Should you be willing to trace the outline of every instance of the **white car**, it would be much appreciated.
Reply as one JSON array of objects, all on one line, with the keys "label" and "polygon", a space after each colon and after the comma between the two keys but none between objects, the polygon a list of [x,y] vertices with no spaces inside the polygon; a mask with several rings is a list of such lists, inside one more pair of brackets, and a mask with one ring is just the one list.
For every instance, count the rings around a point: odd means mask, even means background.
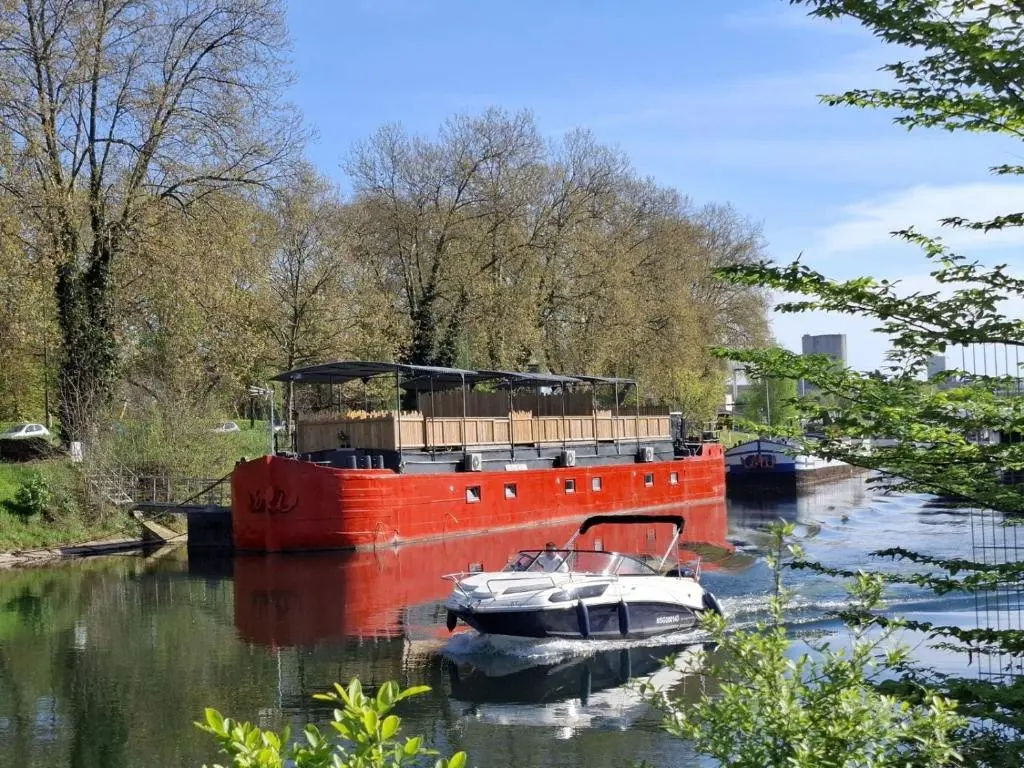
[{"label": "white car", "polygon": [[223,422],[213,429],[212,432],[222,434],[240,432],[240,427],[234,421],[226,421],[228,422]]},{"label": "white car", "polygon": [[13,426],[0,434],[0,439],[16,439],[43,438],[50,435],[50,431],[44,426],[40,424],[30,423],[26,423]]}]

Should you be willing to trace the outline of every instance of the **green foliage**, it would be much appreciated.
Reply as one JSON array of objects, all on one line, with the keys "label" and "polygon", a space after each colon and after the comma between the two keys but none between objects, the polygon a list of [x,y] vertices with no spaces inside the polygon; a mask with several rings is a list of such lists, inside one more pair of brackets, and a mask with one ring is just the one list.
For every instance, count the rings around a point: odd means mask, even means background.
[{"label": "green foliage", "polygon": [[[333,691],[315,695],[316,699],[336,704],[330,726],[333,733],[326,734],[311,723],[305,727],[302,739],[292,744],[288,728],[281,733],[262,730],[251,723],[239,723],[224,717],[214,709],[205,709],[205,723],[196,723],[197,727],[215,737],[223,753],[230,756],[232,768],[282,768],[287,765],[296,768],[378,768],[425,765],[437,752],[424,746],[423,737],[398,738],[402,720],[391,712],[401,700],[430,691],[425,685],[402,690],[395,681],[383,683],[374,697],[364,693],[360,681],[354,677],[346,688],[336,684]],[[465,752],[457,752],[448,759],[440,758],[433,762],[434,768],[465,768],[467,758]],[[213,768],[225,768],[219,764]]]},{"label": "green foliage", "polygon": [[[284,14],[276,2],[259,3],[258,10],[237,4],[218,5],[215,12],[197,12],[191,4],[144,3],[139,9],[150,21],[142,28],[120,8],[102,4],[82,6],[74,15],[51,3],[3,2],[0,6],[0,24],[6,40],[0,54],[4,109],[0,111],[0,141],[4,141],[2,199],[21,219],[19,234],[27,262],[47,261],[49,268],[43,278],[53,296],[60,343],[59,398],[60,427],[63,439],[88,441],[117,380],[124,343],[120,335],[116,279],[124,261],[142,261],[152,250],[149,227],[156,221],[185,225],[187,208],[224,190],[268,183],[304,139],[281,96],[287,80],[287,67],[278,53],[284,42]],[[151,67],[123,66],[128,50],[131,56],[155,64]],[[153,316],[143,308],[135,314],[136,325],[145,325]],[[31,70],[38,76],[24,79],[19,73]],[[113,71],[123,72],[115,84],[109,77]],[[46,117],[29,118],[27,109]]]},{"label": "green foliage", "polygon": [[761,378],[752,380],[748,388],[740,395],[735,409],[747,420],[771,427],[794,426],[799,415],[796,405],[797,393],[797,382],[791,379],[781,378]]},{"label": "green foliage", "polygon": [[256,421],[252,428],[248,420],[238,419],[239,433],[215,433],[211,430],[224,419],[182,403],[175,407],[166,404],[161,407],[152,407],[136,413],[129,418],[113,420],[109,427],[100,434],[95,445],[89,446],[86,461],[99,467],[126,467],[138,476],[199,477],[218,477],[230,471],[235,462],[244,456],[251,458],[268,453],[270,442],[267,421]]},{"label": "green foliage", "polygon": [[[775,577],[775,591],[769,601],[771,621],[759,623],[753,630],[729,632],[725,618],[709,614],[702,619],[719,646],[718,661],[710,671],[719,681],[720,693],[691,704],[675,700],[670,693],[646,687],[644,692],[665,711],[665,726],[670,734],[692,740],[697,750],[727,765],[751,768],[818,768],[822,766],[949,766],[961,763],[955,735],[966,723],[955,711],[955,703],[924,688],[915,704],[877,690],[877,680],[904,662],[908,651],[892,641],[900,625],[896,622],[870,638],[864,626],[855,628],[850,649],[834,648],[829,641],[807,641],[812,652],[796,654],[784,624],[785,607],[791,595],[782,585],[783,554],[801,555],[799,547],[785,543],[795,530],[793,524],[777,524],[771,528],[772,546],[768,559]],[[857,605],[867,612],[881,606],[882,580],[860,572],[849,589]]]},{"label": "green foliage", "polygon": [[[0,551],[13,550],[98,539],[104,536],[136,529],[137,525],[133,518],[114,513],[107,515],[103,511],[88,508],[83,503],[84,492],[82,476],[77,468],[65,460],[49,460],[21,464],[0,463]],[[45,505],[35,505],[36,512],[26,515],[18,510],[16,498],[26,485],[47,488],[49,498]]]},{"label": "green foliage", "polygon": [[[827,423],[824,404],[807,398],[799,403],[801,417],[826,423],[822,442],[801,444],[800,450],[879,470],[879,481],[888,491],[916,491],[940,494],[953,502],[1002,511],[1011,521],[1024,510],[1022,486],[1005,482],[1005,474],[1024,468],[1024,398],[1019,394],[1019,348],[1024,345],[1024,321],[1006,314],[1006,304],[1024,297],[1024,282],[1005,265],[988,267],[951,251],[941,241],[908,228],[893,234],[921,248],[932,264],[932,289],[907,293],[895,282],[867,277],[836,281],[800,263],[729,266],[718,273],[726,279],[801,296],[778,307],[782,312],[827,311],[871,318],[892,343],[886,367],[869,373],[832,368],[822,361],[777,350],[718,350],[724,358],[746,362],[756,375],[804,378],[841,407]],[[794,0],[822,18],[854,18],[881,40],[901,45],[910,54],[884,68],[894,80],[888,89],[858,90],[822,97],[825,103],[894,110],[896,123],[909,128],[934,127],[992,133],[1024,139],[1024,103],[1021,99],[1024,13],[1019,3],[922,0]],[[965,679],[917,668],[907,659],[887,688],[911,702],[921,703],[922,684],[947,692],[960,702],[960,712],[997,725],[973,730],[963,749],[972,764],[1018,766],[1024,758],[1022,699],[1017,685]],[[883,580],[969,594],[1018,586],[1024,577],[1024,564],[1013,561],[999,564],[931,557],[896,547],[874,554],[921,563],[926,569],[914,574],[880,574]],[[973,657],[1019,656],[1024,650],[1024,631],[1019,627],[964,628],[923,622],[904,622],[942,647],[965,650]],[[920,381],[930,355],[949,353],[973,345],[1002,345],[1001,375],[955,370],[930,383]],[[943,224],[986,232],[1024,225],[1024,215],[1013,212],[978,222],[947,215]],[[887,629],[893,621],[869,611],[846,611],[847,622]],[[894,446],[865,451],[862,438],[891,438]],[[1006,164],[992,169],[995,174],[1022,174],[1024,166]],[[835,575],[851,575],[813,562],[795,564]],[[1011,437],[1005,441],[983,439],[992,434]]]},{"label": "green foliage", "polygon": [[44,476],[37,472],[33,472],[18,489],[13,498],[9,503],[9,507],[17,514],[23,517],[42,516],[49,512],[52,501],[52,491],[49,484]]},{"label": "green foliage", "polygon": [[[1024,113],[1020,99],[1021,63],[1024,52],[1024,41],[1019,34],[1024,18],[1024,11],[1018,3],[981,0],[903,0],[894,3],[875,0],[790,0],[795,4],[810,6],[812,14],[826,19],[854,18],[881,40],[898,45],[919,54],[882,67],[895,80],[895,86],[887,89],[858,89],[823,97],[826,104],[888,109],[898,112],[893,121],[910,129],[924,127],[1024,136]],[[1023,223],[1020,214],[977,223],[976,227],[984,230]],[[1021,174],[1021,166],[1000,166],[992,170],[1000,174]]]}]

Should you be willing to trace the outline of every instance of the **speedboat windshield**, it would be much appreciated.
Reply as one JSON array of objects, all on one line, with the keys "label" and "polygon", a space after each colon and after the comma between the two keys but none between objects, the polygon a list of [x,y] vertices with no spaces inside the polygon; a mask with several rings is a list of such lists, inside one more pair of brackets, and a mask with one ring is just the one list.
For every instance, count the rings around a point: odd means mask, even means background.
[{"label": "speedboat windshield", "polygon": [[580,550],[554,549],[521,551],[518,555],[504,570],[509,571],[554,572],[566,572],[605,575],[648,575],[657,573],[650,566],[632,557],[612,552]]}]

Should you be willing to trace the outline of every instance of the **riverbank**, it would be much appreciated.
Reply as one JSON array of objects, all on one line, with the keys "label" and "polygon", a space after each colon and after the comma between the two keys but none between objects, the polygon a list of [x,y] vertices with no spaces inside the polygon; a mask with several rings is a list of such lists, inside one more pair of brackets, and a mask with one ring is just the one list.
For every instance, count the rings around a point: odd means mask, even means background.
[{"label": "riverbank", "polygon": [[122,512],[85,511],[81,499],[81,475],[65,458],[21,463],[0,463],[0,554],[8,555],[21,551],[52,548],[128,535],[129,531],[137,533],[138,522]]},{"label": "riverbank", "polygon": [[[82,464],[74,464],[65,456],[24,462],[0,462],[0,557],[8,561],[29,551],[65,550],[86,543],[140,539],[139,521],[129,512],[130,504],[109,505],[89,483]],[[102,482],[105,466],[115,467],[114,474],[125,472],[134,482],[119,484],[138,502],[152,501],[146,480],[152,476],[154,489],[161,486],[160,501],[166,501],[166,478],[185,481],[174,492],[187,495],[191,481],[225,476],[241,457],[259,455],[268,449],[269,435],[267,422],[240,422],[238,432],[214,433],[207,422],[183,425],[179,432],[168,434],[155,419],[122,420],[103,431],[104,443],[92,452],[93,471],[98,471]],[[171,524],[178,534],[185,528]]]},{"label": "riverbank", "polygon": [[14,568],[51,565],[56,561],[78,557],[101,554],[110,554],[120,551],[140,548],[144,543],[141,539],[129,537],[116,538],[59,546],[4,552],[0,552],[0,570]]},{"label": "riverbank", "polygon": [[153,521],[132,518],[135,526],[130,536],[126,530],[123,535],[116,534],[103,538],[29,549],[0,552],[0,570],[15,568],[52,565],[57,561],[116,554],[133,551],[166,548],[172,549],[187,542],[187,534],[167,527]]}]

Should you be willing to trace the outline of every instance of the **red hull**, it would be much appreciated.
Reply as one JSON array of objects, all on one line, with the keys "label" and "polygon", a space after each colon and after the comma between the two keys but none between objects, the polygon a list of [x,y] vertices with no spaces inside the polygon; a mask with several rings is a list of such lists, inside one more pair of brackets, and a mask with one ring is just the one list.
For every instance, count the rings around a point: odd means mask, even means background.
[{"label": "red hull", "polygon": [[[541,526],[525,533],[511,531],[439,540],[410,546],[369,551],[307,554],[237,555],[234,559],[234,590],[235,624],[240,636],[248,642],[278,647],[310,646],[350,636],[394,636],[433,629],[409,626],[406,608],[447,599],[453,585],[441,575],[467,569],[470,563],[478,563],[488,570],[499,570],[521,549],[539,548],[550,539],[562,545],[579,526],[580,520]],[[673,535],[672,525],[602,525],[578,539],[580,548],[601,548],[632,553],[663,554]],[[721,500],[692,505],[678,511],[685,516],[682,561],[694,560],[696,555],[685,550],[687,542],[708,543],[728,552],[726,504]],[[705,563],[704,570],[716,570],[715,563]]]},{"label": "red hull", "polygon": [[454,472],[423,474],[397,474],[387,470],[337,469],[270,455],[237,466],[232,477],[233,536],[236,549],[268,552],[334,549],[355,549],[551,523],[597,513],[651,510],[724,499],[725,473],[722,447],[716,444],[705,445],[702,455],[658,462],[494,472]]}]

